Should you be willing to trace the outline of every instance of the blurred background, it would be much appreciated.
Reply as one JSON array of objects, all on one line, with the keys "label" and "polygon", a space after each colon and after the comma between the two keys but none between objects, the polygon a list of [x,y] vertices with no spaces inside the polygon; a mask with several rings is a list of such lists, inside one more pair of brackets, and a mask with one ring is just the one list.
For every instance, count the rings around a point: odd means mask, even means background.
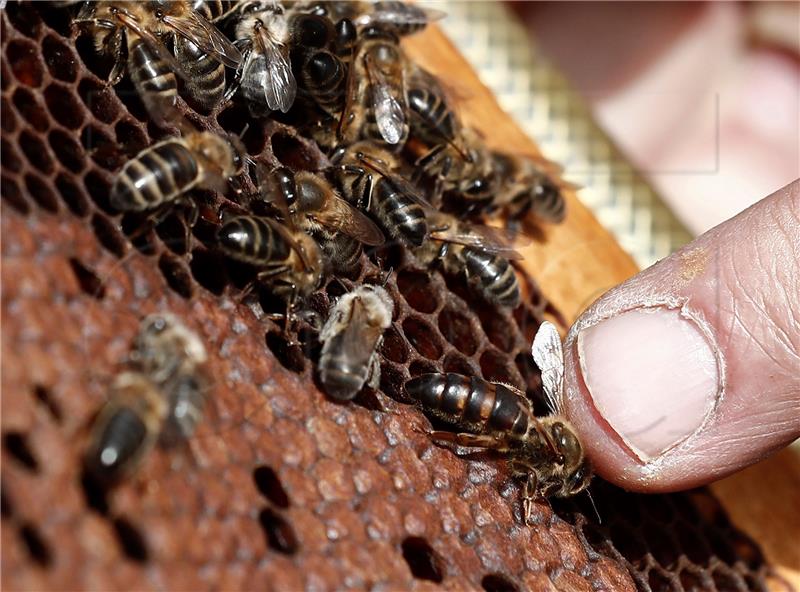
[{"label": "blurred background", "polygon": [[454,1],[434,4],[448,13],[441,26],[498,97],[501,104],[539,144],[544,155],[564,167],[564,177],[585,187],[578,195],[643,267],[665,256],[692,238],[800,176],[800,3],[790,2],[508,2]]}]

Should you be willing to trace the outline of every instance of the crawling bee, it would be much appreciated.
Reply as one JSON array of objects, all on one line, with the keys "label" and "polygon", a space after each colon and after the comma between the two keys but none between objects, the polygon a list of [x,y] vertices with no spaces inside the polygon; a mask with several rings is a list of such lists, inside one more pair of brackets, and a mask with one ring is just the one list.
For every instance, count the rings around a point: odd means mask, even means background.
[{"label": "crawling bee", "polygon": [[207,358],[206,351],[199,337],[172,315],[151,315],[143,320],[130,357],[133,368],[118,375],[112,383],[109,399],[94,422],[88,449],[84,458],[85,469],[94,482],[105,487],[112,486],[133,473],[157,442],[171,446],[191,436],[202,417],[206,398],[207,379],[201,368]]},{"label": "crawling bee", "polygon": [[526,478],[523,494],[523,514],[526,523],[530,522],[534,500],[545,497],[569,497],[585,489],[591,480],[591,469],[577,434],[563,416],[563,383],[564,365],[560,336],[552,324],[545,322],[540,327],[532,346],[533,357],[541,371],[544,388],[553,414],[536,418],[529,401],[523,393],[512,387],[458,374],[424,374],[405,382],[405,391],[425,412],[466,431],[459,433],[436,431],[430,433],[431,438],[438,442],[495,450],[505,455],[513,475]]},{"label": "crawling bee", "polygon": [[145,149],[134,158],[126,163],[115,179],[110,192],[110,202],[113,207],[122,212],[151,210],[180,201],[190,207],[192,221],[197,218],[196,203],[185,198],[187,192],[195,188],[211,189],[224,192],[229,181],[242,173],[244,165],[243,150],[238,139],[232,136],[224,136],[211,132],[201,132],[187,127],[184,135],[171,137]]},{"label": "crawling bee", "polygon": [[265,199],[277,206],[291,226],[299,228],[313,236],[320,245],[334,271],[349,274],[357,267],[361,252],[361,245],[379,246],[385,243],[384,235],[371,219],[342,198],[325,178],[315,173],[304,171],[293,173],[285,167],[279,167],[268,174],[260,173],[266,178],[261,183]]},{"label": "crawling bee", "polygon": [[409,35],[423,30],[429,23],[439,20],[445,16],[444,12],[419,6],[401,1],[390,0],[373,2],[357,1],[310,2],[308,9],[316,13],[328,15],[333,20],[348,18],[359,28],[375,27],[390,30],[394,33],[401,36]]},{"label": "crawling bee", "polygon": [[[181,36],[176,36],[174,40],[174,53],[186,76],[183,80],[185,86],[195,106],[206,112],[210,111],[224,99],[226,85],[225,68],[226,64],[211,53],[205,51],[196,43],[188,38]],[[211,23],[227,15],[230,8],[230,2],[226,0],[194,0],[191,5],[194,11]]]},{"label": "crawling bee", "polygon": [[285,300],[287,304],[287,325],[297,301],[305,298],[319,286],[323,276],[323,260],[319,247],[312,237],[300,230],[293,230],[270,218],[245,215],[240,215],[227,218],[217,232],[217,239],[221,251],[232,259],[251,265],[261,270],[256,277],[257,281],[267,283],[274,293]]},{"label": "crawling bee", "polygon": [[514,309],[519,304],[520,292],[515,272],[508,260],[521,257],[512,246],[517,236],[496,228],[468,223],[460,220],[451,215],[436,211],[431,211],[427,213],[431,240],[414,250],[414,254],[421,263],[428,265],[440,262],[445,272],[453,275],[464,274],[468,287],[487,301]]},{"label": "crawling bee", "polygon": [[409,63],[408,84],[408,99],[410,112],[413,116],[410,122],[410,131],[411,135],[426,142],[434,144],[444,143],[453,145],[457,143],[458,136],[461,132],[461,126],[457,116],[450,104],[444,88],[434,76],[422,68]]},{"label": "crawling bee", "polygon": [[[160,124],[168,123],[163,113],[171,113],[177,98],[177,75],[186,78],[186,73],[164,44],[163,38],[176,35],[195,45],[198,49],[212,56],[227,66],[236,67],[241,59],[241,54],[221,33],[185,0],[169,1],[127,2],[116,0],[102,0],[84,4],[75,21],[77,25],[91,27],[97,50],[112,56],[116,62],[108,78],[113,85],[120,81],[126,70],[151,117]],[[124,59],[123,42],[127,51],[127,60]]]},{"label": "crawling bee", "polygon": [[297,84],[292,70],[289,51],[291,36],[289,21],[282,7],[275,2],[263,0],[243,2],[236,8],[240,16],[235,28],[236,45],[244,49],[244,58],[240,69],[237,74],[238,82],[232,89],[239,87],[247,100],[256,105],[266,104],[269,110],[287,112],[293,105],[297,91]]},{"label": "crawling bee", "polygon": [[344,196],[363,210],[371,211],[391,235],[409,245],[420,246],[429,232],[424,207],[430,206],[409,183],[390,170],[396,161],[392,155],[369,142],[363,141],[344,148],[337,149],[332,156],[331,161],[334,165],[334,172],[337,177]]},{"label": "crawling bee", "polygon": [[400,47],[398,37],[386,29],[370,27],[361,32],[361,38],[355,50],[348,74],[344,107],[339,120],[338,137],[343,144],[350,144],[364,137],[381,139],[390,145],[403,145],[409,133],[407,101],[405,83],[405,57]]},{"label": "crawling bee", "polygon": [[385,330],[390,325],[394,306],[392,299],[382,286],[363,285],[340,297],[332,308],[330,315],[320,333],[320,340],[323,344],[319,362],[320,379],[325,390],[332,397],[339,400],[349,400],[354,398],[366,383],[374,389],[380,381],[380,367],[377,354]]}]

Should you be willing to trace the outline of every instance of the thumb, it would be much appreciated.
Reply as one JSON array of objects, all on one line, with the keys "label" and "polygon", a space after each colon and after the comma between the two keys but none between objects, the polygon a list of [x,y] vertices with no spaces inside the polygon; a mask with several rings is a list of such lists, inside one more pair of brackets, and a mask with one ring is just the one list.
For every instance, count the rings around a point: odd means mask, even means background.
[{"label": "thumb", "polygon": [[584,441],[598,473],[624,488],[646,491],[676,490],[697,486],[722,477],[755,462],[786,445],[800,434],[800,179],[705,234],[676,253],[606,293],[583,314],[570,331],[566,344],[566,411]]}]

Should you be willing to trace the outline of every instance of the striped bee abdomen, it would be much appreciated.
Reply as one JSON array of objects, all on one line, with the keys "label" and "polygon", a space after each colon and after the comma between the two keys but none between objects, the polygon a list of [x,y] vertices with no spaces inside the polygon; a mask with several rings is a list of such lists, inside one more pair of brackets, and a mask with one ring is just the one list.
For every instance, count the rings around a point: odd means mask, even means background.
[{"label": "striped bee abdomen", "polygon": [[272,262],[281,262],[289,258],[291,248],[287,242],[264,220],[253,216],[239,216],[231,219],[222,225],[218,232],[218,238],[221,249],[230,257],[249,264],[260,266],[264,266]]},{"label": "striped bee abdomen", "polygon": [[211,55],[205,53],[196,45],[190,41],[179,37],[175,43],[175,55],[186,74],[186,80],[185,87],[191,96],[192,101],[204,111],[210,111],[222,100],[225,90],[225,66]]},{"label": "striped bee abdomen", "polygon": [[514,271],[508,260],[501,256],[475,248],[465,247],[461,252],[466,268],[467,277],[477,278],[477,282],[485,298],[492,302],[513,308],[519,304],[520,294],[518,282]]},{"label": "striped bee abdomen", "polygon": [[197,181],[199,171],[197,164],[191,152],[180,141],[170,140],[156,145],[143,151],[134,159],[128,162],[119,173],[111,190],[110,200],[113,207],[121,211],[140,211],[152,208],[173,200],[186,191]]},{"label": "striped bee abdomen", "polygon": [[413,378],[405,383],[405,391],[424,409],[445,420],[458,425],[468,426],[484,431],[506,432],[521,435],[527,432],[530,416],[529,411],[519,393],[501,384],[491,383],[477,377],[470,377],[453,373],[432,373]]},{"label": "striped bee abdomen", "polygon": [[421,206],[394,188],[390,181],[381,177],[377,191],[377,199],[372,200],[372,208],[381,222],[392,235],[403,240],[413,246],[420,246],[426,237],[428,230],[425,213]]},{"label": "striped bee abdomen", "polygon": [[132,82],[150,115],[157,119],[163,118],[165,114],[171,112],[176,104],[177,96],[177,82],[175,74],[167,63],[152,51],[142,39],[136,35],[129,32],[127,36],[128,42],[128,72]]},{"label": "striped bee abdomen", "polygon": [[301,83],[310,93],[318,104],[328,112],[338,112],[342,104],[347,76],[347,69],[339,58],[325,50],[314,53],[307,59],[300,76]]},{"label": "striped bee abdomen", "polygon": [[456,126],[454,114],[442,97],[426,89],[420,88],[411,88],[408,92],[408,100],[410,108],[426,126],[446,140],[451,142],[455,140],[455,132]]}]

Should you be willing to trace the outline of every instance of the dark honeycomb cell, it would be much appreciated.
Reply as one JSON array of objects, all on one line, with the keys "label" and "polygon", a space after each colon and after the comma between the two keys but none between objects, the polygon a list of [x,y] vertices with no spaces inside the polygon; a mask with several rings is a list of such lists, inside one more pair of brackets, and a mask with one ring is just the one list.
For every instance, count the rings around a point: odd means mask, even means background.
[{"label": "dark honeycomb cell", "polygon": [[0,112],[0,126],[3,132],[10,134],[17,130],[18,121],[13,109],[12,108],[10,103],[5,95],[1,98],[0,108],[2,109]]},{"label": "dark honeycomb cell", "polygon": [[22,170],[23,163],[15,148],[3,137],[1,143],[0,156],[2,159],[2,165],[4,169],[18,173]]},{"label": "dark honeycomb cell", "polygon": [[265,336],[266,344],[277,360],[286,368],[293,372],[300,373],[305,370],[305,358],[302,349],[299,345],[290,343],[286,335],[279,331],[270,331]]},{"label": "dark honeycomb cell", "polygon": [[502,574],[493,573],[495,574],[488,574],[482,578],[481,583],[484,590],[488,592],[519,592],[519,587],[507,577]]},{"label": "dark honeycomb cell", "polygon": [[435,311],[438,305],[434,289],[427,272],[412,270],[403,270],[397,273],[396,283],[399,290],[403,297],[410,306],[416,310],[423,313],[431,313]]},{"label": "dark honeycomb cell", "polygon": [[97,276],[95,272],[88,267],[78,259],[74,257],[69,259],[69,262],[74,275],[82,291],[93,298],[102,300],[105,296],[105,286],[101,279]]},{"label": "dark honeycomb cell", "polygon": [[69,173],[63,172],[56,177],[55,183],[56,188],[62,200],[70,211],[78,217],[84,217],[88,215],[90,211],[90,206],[88,198],[80,186]]},{"label": "dark honeycomb cell", "polygon": [[82,101],[89,109],[95,118],[105,123],[111,123],[115,121],[120,113],[120,107],[113,92],[104,84],[93,78],[88,77],[81,80],[78,86],[78,93]]},{"label": "dark honeycomb cell", "polygon": [[58,9],[54,9],[50,3],[42,2],[40,3],[34,3],[38,9],[39,15],[46,25],[52,29],[62,38],[69,38],[71,35],[72,15],[74,11],[69,7]]},{"label": "dark honeycomb cell", "polygon": [[470,319],[464,314],[450,308],[446,308],[439,313],[438,320],[439,329],[443,337],[463,353],[469,356],[473,355],[477,350],[478,346],[477,337],[477,333]]},{"label": "dark honeycomb cell", "polygon": [[487,349],[480,357],[480,365],[483,376],[486,380],[517,386],[521,386],[515,374],[514,369],[508,362],[507,357],[503,355],[495,349]]},{"label": "dark honeycomb cell", "polygon": [[407,361],[409,353],[409,348],[404,338],[393,324],[384,332],[382,346],[380,351],[384,357],[399,364],[403,364]]},{"label": "dark honeycomb cell", "polygon": [[163,253],[159,258],[158,265],[160,270],[166,281],[168,286],[178,294],[184,298],[191,298],[193,291],[193,285],[190,272],[182,259],[168,253]]},{"label": "dark honeycomb cell", "polygon": [[308,145],[303,142],[296,136],[292,134],[284,132],[276,132],[270,138],[270,144],[272,152],[280,163],[295,171],[300,170],[313,170],[317,169],[317,161],[309,149]]},{"label": "dark honeycomb cell", "polygon": [[191,238],[185,215],[183,211],[173,211],[162,220],[156,227],[156,232],[164,245],[176,255],[184,255],[189,251]]},{"label": "dark honeycomb cell", "polygon": [[2,443],[3,441],[3,450],[5,451],[20,464],[27,469],[33,472],[38,472],[39,468],[39,464],[28,443],[27,437],[24,433],[18,432],[8,432],[3,434]]},{"label": "dark honeycomb cell", "polygon": [[114,61],[111,57],[101,54],[96,51],[92,35],[88,34],[80,34],[75,42],[75,47],[81,61],[89,72],[95,76],[100,80],[107,80],[110,73],[113,67]]},{"label": "dark honeycomb cell", "polygon": [[436,365],[428,361],[418,359],[412,362],[409,366],[408,370],[411,377],[415,377],[423,374],[437,372],[438,370]]},{"label": "dark honeycomb cell", "polygon": [[75,173],[81,172],[85,166],[84,153],[79,143],[75,140],[73,135],[57,128],[50,131],[48,135],[48,142],[60,163],[69,170]]},{"label": "dark honeycomb cell", "polygon": [[516,345],[516,338],[517,333],[509,320],[503,315],[497,315],[487,314],[487,309],[479,310],[479,316],[483,330],[491,343],[504,352],[512,352]]},{"label": "dark honeycomb cell", "polygon": [[406,376],[394,365],[385,363],[381,365],[381,372],[380,389],[394,400],[407,401],[408,397],[403,394],[402,387]]},{"label": "dark honeycomb cell", "polygon": [[61,423],[63,420],[63,414],[61,406],[53,396],[49,389],[41,385],[34,385],[33,394],[37,402],[43,407],[44,407],[51,416],[57,423]]},{"label": "dark honeycomb cell", "polygon": [[222,270],[224,259],[220,254],[206,249],[195,249],[192,253],[190,265],[190,270],[195,281],[201,286],[213,294],[218,295],[222,294],[227,284],[227,279]]},{"label": "dark honeycomb cell", "polygon": [[478,370],[475,365],[462,355],[456,352],[452,352],[446,356],[443,365],[443,371],[446,372],[468,375],[473,375],[478,373]]},{"label": "dark honeycomb cell", "polygon": [[278,507],[284,509],[288,508],[290,504],[288,496],[276,472],[270,466],[258,466],[253,473],[253,478],[257,488],[265,497],[265,498]]},{"label": "dark honeycomb cell", "polygon": [[37,131],[46,131],[49,126],[49,119],[46,111],[41,105],[40,99],[30,90],[25,88],[19,87],[14,92],[12,98],[14,105],[21,116],[33,126]]},{"label": "dark honeycomb cell", "polygon": [[59,209],[58,201],[55,193],[47,182],[42,179],[38,174],[33,173],[29,173],[24,176],[26,191],[40,207],[45,210],[52,213],[57,213]]},{"label": "dark honeycomb cell", "polygon": [[85,150],[98,165],[105,169],[113,172],[121,168],[127,160],[125,154],[120,151],[117,144],[100,126],[88,125],[81,131],[81,142]]},{"label": "dark honeycomb cell", "polygon": [[299,547],[295,533],[290,524],[279,514],[268,508],[266,508],[259,513],[259,522],[265,534],[267,543],[270,548],[283,554],[292,555],[298,552]]},{"label": "dark honeycomb cell", "polygon": [[78,71],[78,63],[75,55],[68,45],[58,37],[54,35],[47,35],[42,42],[42,47],[45,63],[52,77],[67,82],[72,82],[76,80]]},{"label": "dark honeycomb cell", "polygon": [[124,236],[118,228],[117,225],[104,215],[99,213],[93,213],[91,221],[91,226],[99,242],[104,248],[117,257],[122,257],[125,253],[127,249],[127,242]]},{"label": "dark honeycomb cell", "polygon": [[2,199],[23,215],[27,215],[30,211],[30,205],[23,195],[19,187],[15,181],[4,174],[0,178],[0,195]]},{"label": "dark honeycomb cell", "polygon": [[138,528],[126,518],[117,518],[113,520],[114,530],[121,548],[125,556],[134,561],[140,563],[148,562],[149,554],[146,542]]},{"label": "dark honeycomb cell", "polygon": [[39,87],[42,83],[44,69],[39,58],[38,49],[35,44],[29,41],[20,39],[10,42],[6,50],[6,54],[14,76],[23,85],[29,87]]},{"label": "dark honeycomb cell", "polygon": [[35,168],[44,174],[48,175],[52,173],[54,169],[54,163],[46,146],[40,137],[29,130],[25,128],[21,133],[18,139],[19,145],[29,163]]},{"label": "dark honeycomb cell", "polygon": [[444,577],[444,569],[442,560],[430,545],[427,540],[421,537],[408,537],[402,543],[402,554],[411,572],[415,578],[441,583]]},{"label": "dark honeycomb cell", "polygon": [[442,347],[434,328],[420,318],[413,316],[405,319],[402,324],[403,333],[410,344],[423,356],[431,360],[437,360],[441,357],[443,352]]},{"label": "dark honeycomb cell", "polygon": [[108,213],[114,213],[110,203],[110,195],[111,184],[106,177],[102,175],[96,170],[90,170],[84,177],[84,186],[92,200],[99,208]]},{"label": "dark honeycomb cell", "polygon": [[44,539],[36,526],[30,523],[25,523],[20,528],[19,533],[20,537],[25,545],[32,560],[41,567],[49,567],[53,561],[51,549]]},{"label": "dark honeycomb cell", "polygon": [[15,30],[27,37],[34,38],[38,38],[42,29],[42,23],[38,12],[34,11],[28,10],[20,3],[8,3],[4,10],[8,18],[8,22],[12,25]]},{"label": "dark honeycomb cell", "polygon": [[77,98],[67,87],[57,83],[52,83],[44,90],[44,96],[47,107],[54,120],[63,126],[70,129],[79,129],[84,120],[84,110],[81,104]]}]

